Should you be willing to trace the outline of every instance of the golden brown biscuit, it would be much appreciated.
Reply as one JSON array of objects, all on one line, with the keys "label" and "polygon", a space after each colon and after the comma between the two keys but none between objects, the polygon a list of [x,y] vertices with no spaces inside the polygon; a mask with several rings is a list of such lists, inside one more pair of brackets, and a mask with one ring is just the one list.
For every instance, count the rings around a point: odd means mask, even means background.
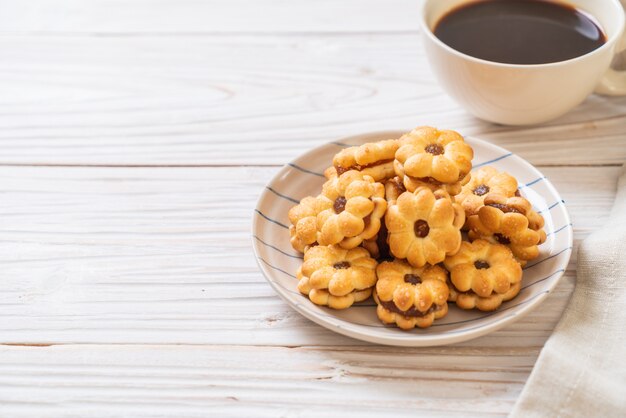
[{"label": "golden brown biscuit", "polygon": [[521,267],[507,247],[500,244],[493,244],[485,240],[479,239],[471,243],[464,240],[457,254],[447,257],[444,264],[451,274],[450,278],[456,289],[461,292],[473,291],[477,295],[481,297],[487,297],[494,293],[503,294],[507,292],[511,285],[521,280],[522,274]]},{"label": "golden brown biscuit", "polygon": [[403,176],[403,184],[408,191],[414,191],[420,187],[426,187],[434,191],[439,190],[443,190],[452,196],[459,194],[462,190],[462,187],[470,181],[471,177],[471,173],[469,173],[460,181],[453,183],[447,184],[439,182],[431,178],[420,179],[416,179],[409,176]]},{"label": "golden brown biscuit", "polygon": [[547,238],[547,236],[543,228],[545,222],[543,218],[540,214],[535,211],[531,209],[528,213],[527,216],[529,223],[529,228],[533,230],[538,232],[540,237],[538,244],[539,245],[545,242]]},{"label": "golden brown biscuit", "polygon": [[396,324],[399,328],[407,330],[417,327],[424,328],[431,326],[434,320],[441,318],[447,314],[448,310],[447,302],[449,291],[446,283],[447,275],[445,270],[439,266],[413,267],[403,260],[395,260],[381,263],[377,268],[378,281],[376,285],[375,298],[378,305],[377,314],[380,320],[387,324]]},{"label": "golden brown biscuit", "polygon": [[376,236],[368,240],[364,240],[362,244],[363,247],[368,250],[372,257],[378,260],[385,260],[394,258],[390,254],[388,242],[388,231],[386,227],[385,222],[383,221],[379,232]]},{"label": "golden brown biscuit", "polygon": [[449,302],[454,302],[459,308],[468,310],[476,308],[481,311],[492,311],[497,309],[501,304],[514,298],[519,292],[521,288],[521,282],[511,285],[509,291],[503,294],[493,294],[485,298],[477,296],[477,295],[471,292],[459,292],[448,280],[449,290]]},{"label": "golden brown biscuit", "polygon": [[471,243],[463,242],[458,253],[453,256],[446,257],[444,264],[450,273],[451,289],[451,300],[455,301],[459,307],[465,309],[494,310],[504,301],[512,299],[519,291],[522,274],[522,267],[515,259],[510,249],[504,245],[491,243],[485,240],[478,239]]},{"label": "golden brown biscuit", "polygon": [[469,181],[469,173],[472,167],[473,150],[464,140],[462,136],[455,131],[445,130],[441,131],[431,127],[419,127],[399,139],[401,145],[395,154],[394,167],[396,174],[402,179],[407,190],[413,191],[418,187],[443,188],[452,195],[459,193],[463,184]]},{"label": "golden brown biscuit", "polygon": [[454,203],[445,192],[441,191],[434,193],[428,188],[419,188],[413,193],[407,191],[400,195],[395,204],[390,205],[385,216],[385,222],[389,232],[389,241],[390,251],[395,257],[408,260],[410,264],[416,267],[420,267],[426,264],[435,264],[444,260],[446,256],[454,254],[459,249],[461,242],[461,234],[460,229],[463,225],[465,220],[464,212],[460,205]]},{"label": "golden brown biscuit", "polygon": [[396,176],[387,180],[385,183],[385,197],[388,203],[389,204],[393,204],[401,194],[405,192],[406,190],[402,181],[399,176]]},{"label": "golden brown biscuit", "polygon": [[[365,248],[370,254],[373,258],[378,260],[380,257],[380,252],[378,244],[378,240],[379,234],[378,234],[373,238],[369,239],[362,242],[361,247]],[[380,224],[383,226],[384,222]]]},{"label": "golden brown biscuit", "polygon": [[325,196],[320,195],[316,197],[309,196],[302,199],[299,204],[293,207],[289,210],[288,215],[291,224],[289,228],[290,237],[290,241],[293,248],[298,251],[304,253],[307,246],[315,244],[317,240],[317,215],[324,210],[332,208],[333,202]]},{"label": "golden brown biscuit", "polygon": [[360,247],[348,250],[333,245],[310,247],[304,256],[304,262],[297,272],[298,289],[302,294],[307,295],[312,302],[319,305],[325,305],[335,309],[344,309],[359,301],[365,300],[370,296],[377,279],[375,272],[377,262],[371,257],[366,249]]},{"label": "golden brown biscuit", "polygon": [[395,139],[390,139],[347,148],[335,155],[333,162],[336,172],[340,175],[349,170],[356,170],[372,177],[376,181],[382,181],[395,175],[393,164],[395,153],[400,143]]},{"label": "golden brown biscuit", "polygon": [[332,178],[323,185],[322,194],[332,202],[332,206],[318,213],[316,220],[317,226],[317,242],[321,245],[332,245],[337,244],[347,249],[354,248],[361,244],[363,240],[372,239],[380,229],[382,217],[387,207],[387,203],[384,197],[384,186],[380,183],[375,182],[373,178],[358,171],[351,170],[336,177]]},{"label": "golden brown biscuit", "polygon": [[461,192],[455,196],[455,201],[463,206],[467,217],[477,214],[479,208],[483,206],[485,197],[489,193],[493,193],[507,197],[511,197],[515,196],[518,189],[517,179],[505,172],[500,172],[494,168],[489,166],[485,166],[472,173],[471,179],[467,184],[463,186]]},{"label": "golden brown biscuit", "polygon": [[514,255],[522,264],[537,257],[539,253],[538,245],[545,239],[545,234],[529,227],[528,214],[533,218],[533,225],[537,227],[540,223],[538,214],[532,212],[530,203],[521,196],[508,197],[490,193],[485,197],[484,204],[478,211],[477,215],[470,216],[467,221],[469,240],[484,239],[494,243],[504,244],[510,248]]},{"label": "golden brown biscuit", "polygon": [[328,180],[337,177],[337,172],[334,166],[330,166],[332,167],[328,167],[324,172],[324,177]]}]

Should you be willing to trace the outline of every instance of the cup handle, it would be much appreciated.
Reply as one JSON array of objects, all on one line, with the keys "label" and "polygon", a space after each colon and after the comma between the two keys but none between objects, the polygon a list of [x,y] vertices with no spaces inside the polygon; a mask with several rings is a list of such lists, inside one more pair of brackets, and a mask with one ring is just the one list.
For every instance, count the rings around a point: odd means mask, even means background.
[{"label": "cup handle", "polygon": [[[609,68],[600,82],[596,87],[594,91],[599,94],[605,95],[616,96],[626,95],[626,70],[616,70],[612,68]],[[626,50],[626,29],[622,35],[619,46],[616,49],[616,55],[625,50]]]}]

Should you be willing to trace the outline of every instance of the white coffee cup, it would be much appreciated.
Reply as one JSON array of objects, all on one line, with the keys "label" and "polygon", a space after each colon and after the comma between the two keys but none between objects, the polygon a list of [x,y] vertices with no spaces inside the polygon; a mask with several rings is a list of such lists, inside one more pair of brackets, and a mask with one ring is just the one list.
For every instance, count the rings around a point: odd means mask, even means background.
[{"label": "white coffee cup", "polygon": [[462,4],[469,3],[473,0],[423,0],[420,20],[423,42],[434,72],[445,90],[469,112],[480,118],[497,123],[512,125],[522,125],[540,123],[556,118],[575,107],[594,91],[601,94],[626,95],[626,73],[608,68],[616,52],[626,48],[625,14],[619,0],[568,0],[568,4],[586,12],[596,19],[607,37],[606,43],[592,52],[569,60],[554,63],[523,65],[492,62],[470,56],[453,49],[438,39],[432,30],[442,16]]}]

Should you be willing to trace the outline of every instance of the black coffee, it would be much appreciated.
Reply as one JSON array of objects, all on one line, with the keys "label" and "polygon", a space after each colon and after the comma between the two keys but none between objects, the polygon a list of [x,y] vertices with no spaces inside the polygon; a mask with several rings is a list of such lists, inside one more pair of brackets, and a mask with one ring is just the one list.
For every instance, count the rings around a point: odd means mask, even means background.
[{"label": "black coffee", "polygon": [[534,0],[485,0],[462,5],[442,17],[436,25],[434,33],[443,42],[454,49],[471,56],[490,61],[514,64],[539,64],[555,62],[571,59],[595,50],[605,43],[606,37],[601,29],[587,14],[567,5],[548,1]]}]

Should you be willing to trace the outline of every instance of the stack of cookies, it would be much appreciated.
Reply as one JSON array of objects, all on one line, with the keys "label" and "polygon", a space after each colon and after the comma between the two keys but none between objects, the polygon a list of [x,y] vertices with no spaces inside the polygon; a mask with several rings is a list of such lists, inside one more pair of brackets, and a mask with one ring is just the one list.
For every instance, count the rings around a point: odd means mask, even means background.
[{"label": "stack of cookies", "polygon": [[546,240],[542,218],[519,192],[516,178],[490,167],[483,167],[471,174],[473,150],[456,131],[420,127],[398,138],[347,148],[335,155],[332,166],[324,172],[327,180],[318,196],[305,198],[289,211],[291,245],[304,254],[304,262],[297,272],[298,289],[315,304],[344,309],[373,295],[380,321],[404,329],[425,328],[448,313],[448,301],[463,309],[495,310],[504,302],[513,298],[520,292],[523,264],[539,255],[538,245]]}]

